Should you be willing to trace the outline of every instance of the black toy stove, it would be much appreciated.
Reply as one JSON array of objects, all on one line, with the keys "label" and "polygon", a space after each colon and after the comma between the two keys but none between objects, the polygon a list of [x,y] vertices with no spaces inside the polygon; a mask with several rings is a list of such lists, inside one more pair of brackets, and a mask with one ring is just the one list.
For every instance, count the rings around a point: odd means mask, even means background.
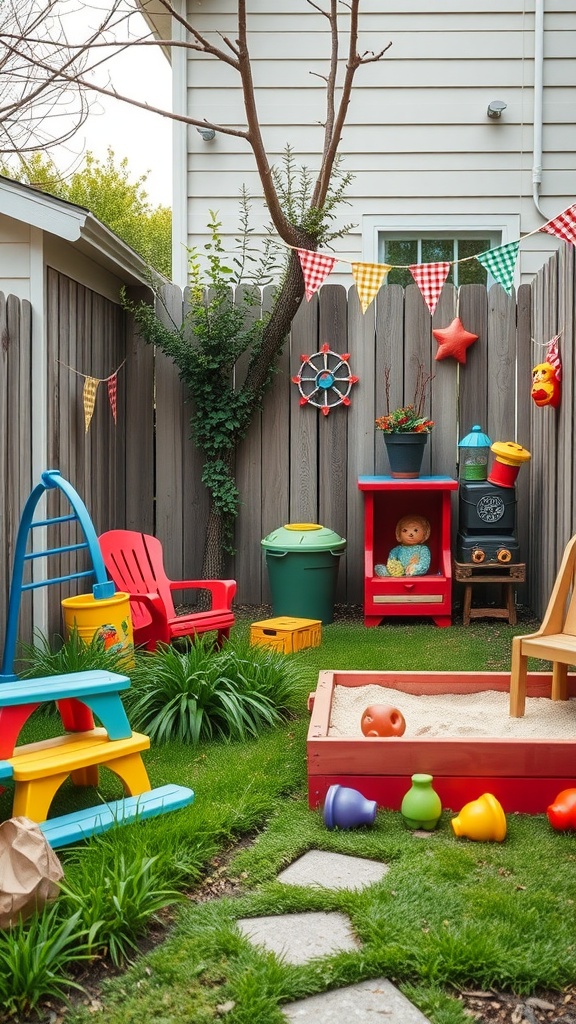
[{"label": "black toy stove", "polygon": [[516,518],[516,493],[514,487],[502,487],[487,480],[479,481],[469,481],[461,480],[459,490],[459,531],[457,537],[457,560],[462,563],[473,563],[480,564],[493,562],[503,564],[519,561],[519,546],[515,536]]}]

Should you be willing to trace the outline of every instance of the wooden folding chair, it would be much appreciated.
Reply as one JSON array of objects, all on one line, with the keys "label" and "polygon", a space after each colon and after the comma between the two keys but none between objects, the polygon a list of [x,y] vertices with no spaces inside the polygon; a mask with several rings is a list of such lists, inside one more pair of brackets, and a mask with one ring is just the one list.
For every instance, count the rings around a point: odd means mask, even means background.
[{"label": "wooden folding chair", "polygon": [[576,595],[574,583],[576,564],[576,534],[567,544],[546,611],[541,626],[535,633],[513,638],[512,648],[510,692],[510,717],[523,717],[525,710],[527,667],[528,657],[537,658],[552,662],[552,681],[551,696],[553,700],[566,700],[568,696],[567,675],[569,665],[576,665]]}]

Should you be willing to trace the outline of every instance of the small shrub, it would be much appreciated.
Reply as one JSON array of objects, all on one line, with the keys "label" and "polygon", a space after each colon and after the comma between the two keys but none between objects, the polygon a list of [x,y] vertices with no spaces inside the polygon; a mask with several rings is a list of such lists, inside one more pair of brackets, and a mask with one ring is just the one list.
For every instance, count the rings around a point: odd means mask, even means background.
[{"label": "small shrub", "polygon": [[149,923],[161,909],[173,904],[183,898],[175,890],[165,887],[165,871],[160,862],[160,857],[131,857],[118,845],[111,844],[106,848],[109,856],[96,863],[94,858],[79,857],[72,878],[61,883],[62,898],[65,908],[79,920],[89,938],[88,952],[93,956],[106,952],[117,967],[123,965],[137,949],[137,939],[144,934]]},{"label": "small shrub", "polygon": [[69,978],[68,969],[78,961],[89,957],[88,949],[90,938],[83,925],[80,912],[74,913],[62,920],[59,902],[35,915],[26,921],[20,920],[9,929],[0,932],[0,1008],[13,1016],[32,1010],[48,998],[66,999],[66,993],[71,988],[83,989],[80,985]]},{"label": "small shrub", "polygon": [[201,741],[217,738],[243,739],[259,735],[263,729],[273,726],[287,717],[302,703],[304,688],[303,678],[297,659],[265,647],[249,646],[248,641],[230,641],[217,650],[206,637],[200,637],[183,651],[168,647],[140,660],[132,676],[133,687],[126,695],[126,704],[133,728],[146,732],[154,743],[176,740],[196,745]]}]

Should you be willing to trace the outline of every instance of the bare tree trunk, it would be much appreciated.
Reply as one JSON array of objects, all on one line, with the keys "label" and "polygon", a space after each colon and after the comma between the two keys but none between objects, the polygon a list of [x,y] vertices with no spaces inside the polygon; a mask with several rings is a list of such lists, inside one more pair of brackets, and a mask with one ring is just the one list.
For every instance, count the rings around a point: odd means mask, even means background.
[{"label": "bare tree trunk", "polygon": [[[288,336],[292,321],[301,303],[304,292],[303,276],[297,254],[292,252],[289,259],[287,271],[274,304],[270,319],[265,327],[262,348],[250,369],[243,387],[253,397],[246,410],[247,427],[251,423],[255,414],[261,407],[264,396],[271,381],[270,370],[276,361]],[[210,493],[210,504],[206,529],[202,571],[202,579],[225,578],[227,528],[227,515],[217,508]],[[240,439],[236,446],[221,456],[229,468],[232,479],[237,450],[242,443]]]},{"label": "bare tree trunk", "polygon": [[[300,264],[296,251],[291,251],[286,273],[273,307],[270,319],[264,328],[262,348],[255,363],[250,366],[245,386],[256,395],[260,395],[268,379],[270,369],[278,358],[291,327],[291,323],[299,308],[304,296],[304,282]],[[316,248],[309,240],[303,247]]]},{"label": "bare tree trunk", "polygon": [[225,542],[225,523],[223,514],[215,506],[211,498],[208,517],[206,525],[204,550],[202,570],[202,579],[221,579],[226,578],[224,540]]}]

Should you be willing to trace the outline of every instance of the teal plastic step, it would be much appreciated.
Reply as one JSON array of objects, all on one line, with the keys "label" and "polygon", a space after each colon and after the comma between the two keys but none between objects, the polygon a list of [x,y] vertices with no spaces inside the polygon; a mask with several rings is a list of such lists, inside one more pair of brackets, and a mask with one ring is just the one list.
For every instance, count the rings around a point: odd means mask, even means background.
[{"label": "teal plastic step", "polygon": [[113,827],[161,815],[169,811],[182,808],[192,803],[195,797],[194,791],[186,787],[172,784],[168,784],[137,796],[125,798],[61,816],[40,823],[40,828],[48,842],[55,849],[87,838],[92,835],[102,833]]},{"label": "teal plastic step", "polygon": [[129,677],[104,670],[88,670],[80,672],[38,678],[20,679],[4,683],[0,687],[0,706],[4,707],[71,698],[81,699],[94,694],[119,692],[129,688],[130,682]]}]

